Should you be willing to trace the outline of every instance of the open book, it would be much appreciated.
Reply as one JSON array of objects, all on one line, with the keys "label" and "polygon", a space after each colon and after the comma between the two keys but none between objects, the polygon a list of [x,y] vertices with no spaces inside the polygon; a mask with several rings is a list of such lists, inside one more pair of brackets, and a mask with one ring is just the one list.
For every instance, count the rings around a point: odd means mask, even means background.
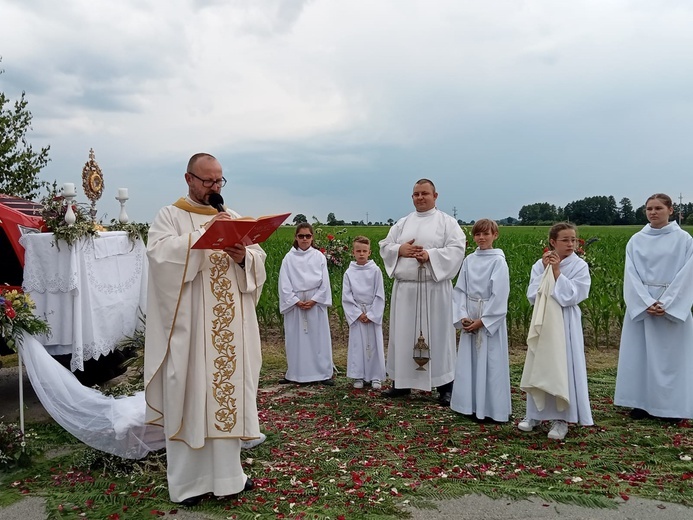
[{"label": "open book", "polygon": [[276,214],[256,218],[246,217],[230,220],[216,220],[192,247],[194,249],[223,249],[237,244],[250,245],[265,242],[286,219],[292,213]]}]

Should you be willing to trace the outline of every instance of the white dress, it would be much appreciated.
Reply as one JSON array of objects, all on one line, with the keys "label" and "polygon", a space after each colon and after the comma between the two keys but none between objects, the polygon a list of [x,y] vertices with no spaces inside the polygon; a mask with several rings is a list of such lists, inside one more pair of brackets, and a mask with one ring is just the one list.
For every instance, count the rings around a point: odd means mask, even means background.
[{"label": "white dress", "polygon": [[[325,256],[317,249],[310,247],[305,251],[294,247],[287,253],[282,262],[279,275],[279,299],[280,311],[284,318],[285,346],[287,362],[286,380],[303,383],[322,381],[332,378],[333,372],[332,346],[327,309],[332,303],[331,289]],[[303,310],[296,307],[296,302],[311,300],[317,302],[310,310]]]},{"label": "white dress", "polygon": [[[693,319],[690,314],[693,303],[693,238],[672,221],[662,229],[652,229],[649,224],[631,238],[627,245],[624,281],[624,297],[627,307],[622,330],[614,401],[616,405],[643,409],[656,417],[693,418]],[[656,301],[660,301],[665,309],[665,316],[650,316],[645,310]]]},{"label": "white dress", "polygon": [[[586,364],[584,350],[584,340],[579,303],[588,298],[591,282],[589,268],[586,262],[574,253],[561,261],[560,266],[561,275],[555,281],[553,297],[562,308],[565,330],[569,399],[570,403],[567,409],[558,412],[555,398],[547,394],[544,409],[540,412],[532,399],[527,399],[526,418],[538,420],[561,420],[586,426],[593,425],[588,389]],[[540,258],[532,267],[530,283],[527,292],[528,299],[534,305],[538,288],[545,270]]]},{"label": "white dress", "polygon": [[[362,379],[367,382],[376,381],[383,381],[385,377],[385,363],[382,324],[385,305],[385,293],[382,272],[372,259],[365,264],[360,266],[353,260],[343,276],[342,303],[346,319],[349,325],[349,334],[347,360],[347,377],[355,379]],[[371,321],[363,324],[358,319],[363,312]]]},{"label": "white dress", "polygon": [[159,211],[150,228],[148,242],[149,278],[144,370],[147,423],[162,426],[166,438],[168,486],[171,500],[175,502],[210,492],[222,496],[240,492],[247,480],[240,461],[241,440],[260,436],[256,399],[259,374],[262,362],[259,331],[255,308],[265,279],[265,253],[258,245],[246,247],[245,271],[224,252],[190,248],[201,235],[200,228],[217,213],[214,209],[182,199]]},{"label": "white dress", "polygon": [[465,259],[453,293],[453,323],[458,328],[462,328],[461,319],[482,319],[483,327],[472,334],[462,331],[459,342],[455,378],[450,407],[455,411],[467,415],[474,414],[480,419],[487,417],[500,422],[508,421],[512,412],[506,318],[510,286],[508,268],[503,251],[499,249],[477,250]]},{"label": "white dress", "polygon": [[[390,307],[390,330],[386,365],[388,374],[395,382],[395,388],[413,388],[427,391],[453,381],[455,371],[456,349],[456,335],[452,320],[452,279],[458,274],[464,258],[466,237],[455,219],[435,208],[425,212],[414,212],[399,220],[390,230],[386,238],[379,242],[380,252],[388,275],[394,279]],[[428,252],[429,260],[424,264],[423,277],[425,281],[421,288],[421,298],[417,305],[417,284],[420,263],[414,258],[398,257],[400,245],[412,239],[416,240],[413,245],[420,245]],[[413,349],[421,331],[430,348],[430,360],[423,371],[417,370],[418,366],[413,359]]]}]

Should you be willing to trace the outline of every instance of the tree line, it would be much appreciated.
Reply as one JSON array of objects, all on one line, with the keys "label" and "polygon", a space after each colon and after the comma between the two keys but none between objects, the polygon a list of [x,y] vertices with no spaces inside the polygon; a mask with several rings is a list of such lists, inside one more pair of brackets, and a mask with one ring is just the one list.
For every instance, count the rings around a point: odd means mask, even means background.
[{"label": "tree line", "polygon": [[[644,204],[634,209],[630,198],[624,197],[617,203],[613,196],[592,196],[568,203],[562,208],[546,202],[535,203],[522,206],[519,212],[519,221],[515,221],[515,225],[549,225],[559,221],[566,220],[579,225],[645,225],[647,221]],[[680,204],[674,203],[674,217],[678,220],[681,214],[683,224],[693,225],[693,203]]]}]

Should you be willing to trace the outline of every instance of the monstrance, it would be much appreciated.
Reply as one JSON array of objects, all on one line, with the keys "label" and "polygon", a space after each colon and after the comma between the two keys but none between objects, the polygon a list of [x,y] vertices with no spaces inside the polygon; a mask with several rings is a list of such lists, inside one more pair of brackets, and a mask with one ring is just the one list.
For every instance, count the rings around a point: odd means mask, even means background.
[{"label": "monstrance", "polygon": [[82,178],[84,193],[91,202],[90,215],[92,219],[92,222],[95,222],[97,212],[96,209],[96,201],[101,198],[104,187],[103,173],[95,159],[94,149],[90,149],[89,156],[89,160],[85,164],[82,171]]}]

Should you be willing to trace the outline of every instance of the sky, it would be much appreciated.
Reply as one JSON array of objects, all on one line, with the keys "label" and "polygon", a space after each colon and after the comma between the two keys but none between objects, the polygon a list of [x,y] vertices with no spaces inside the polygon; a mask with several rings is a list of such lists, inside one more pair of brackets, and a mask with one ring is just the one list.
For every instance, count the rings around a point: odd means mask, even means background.
[{"label": "sky", "polygon": [[219,158],[228,182],[222,193],[228,206],[249,217],[292,211],[324,222],[331,211],[339,220],[388,221],[413,211],[411,192],[416,179],[427,177],[436,183],[439,208],[463,220],[517,218],[521,206],[543,201],[560,206],[596,194],[630,198],[636,208],[652,193],[663,192],[687,202],[693,201],[693,2],[683,0],[257,0],[0,0],[0,90],[15,101],[24,90],[34,119],[28,141],[37,149],[50,144],[50,164],[41,172],[41,179],[78,185],[78,201],[88,202],[81,189],[81,172],[92,147],[105,179],[105,191],[96,208],[106,222],[118,216],[117,189],[128,188],[130,197],[126,207],[131,220],[151,222],[159,208],[186,194],[184,175],[188,158],[196,152],[208,152]]}]

